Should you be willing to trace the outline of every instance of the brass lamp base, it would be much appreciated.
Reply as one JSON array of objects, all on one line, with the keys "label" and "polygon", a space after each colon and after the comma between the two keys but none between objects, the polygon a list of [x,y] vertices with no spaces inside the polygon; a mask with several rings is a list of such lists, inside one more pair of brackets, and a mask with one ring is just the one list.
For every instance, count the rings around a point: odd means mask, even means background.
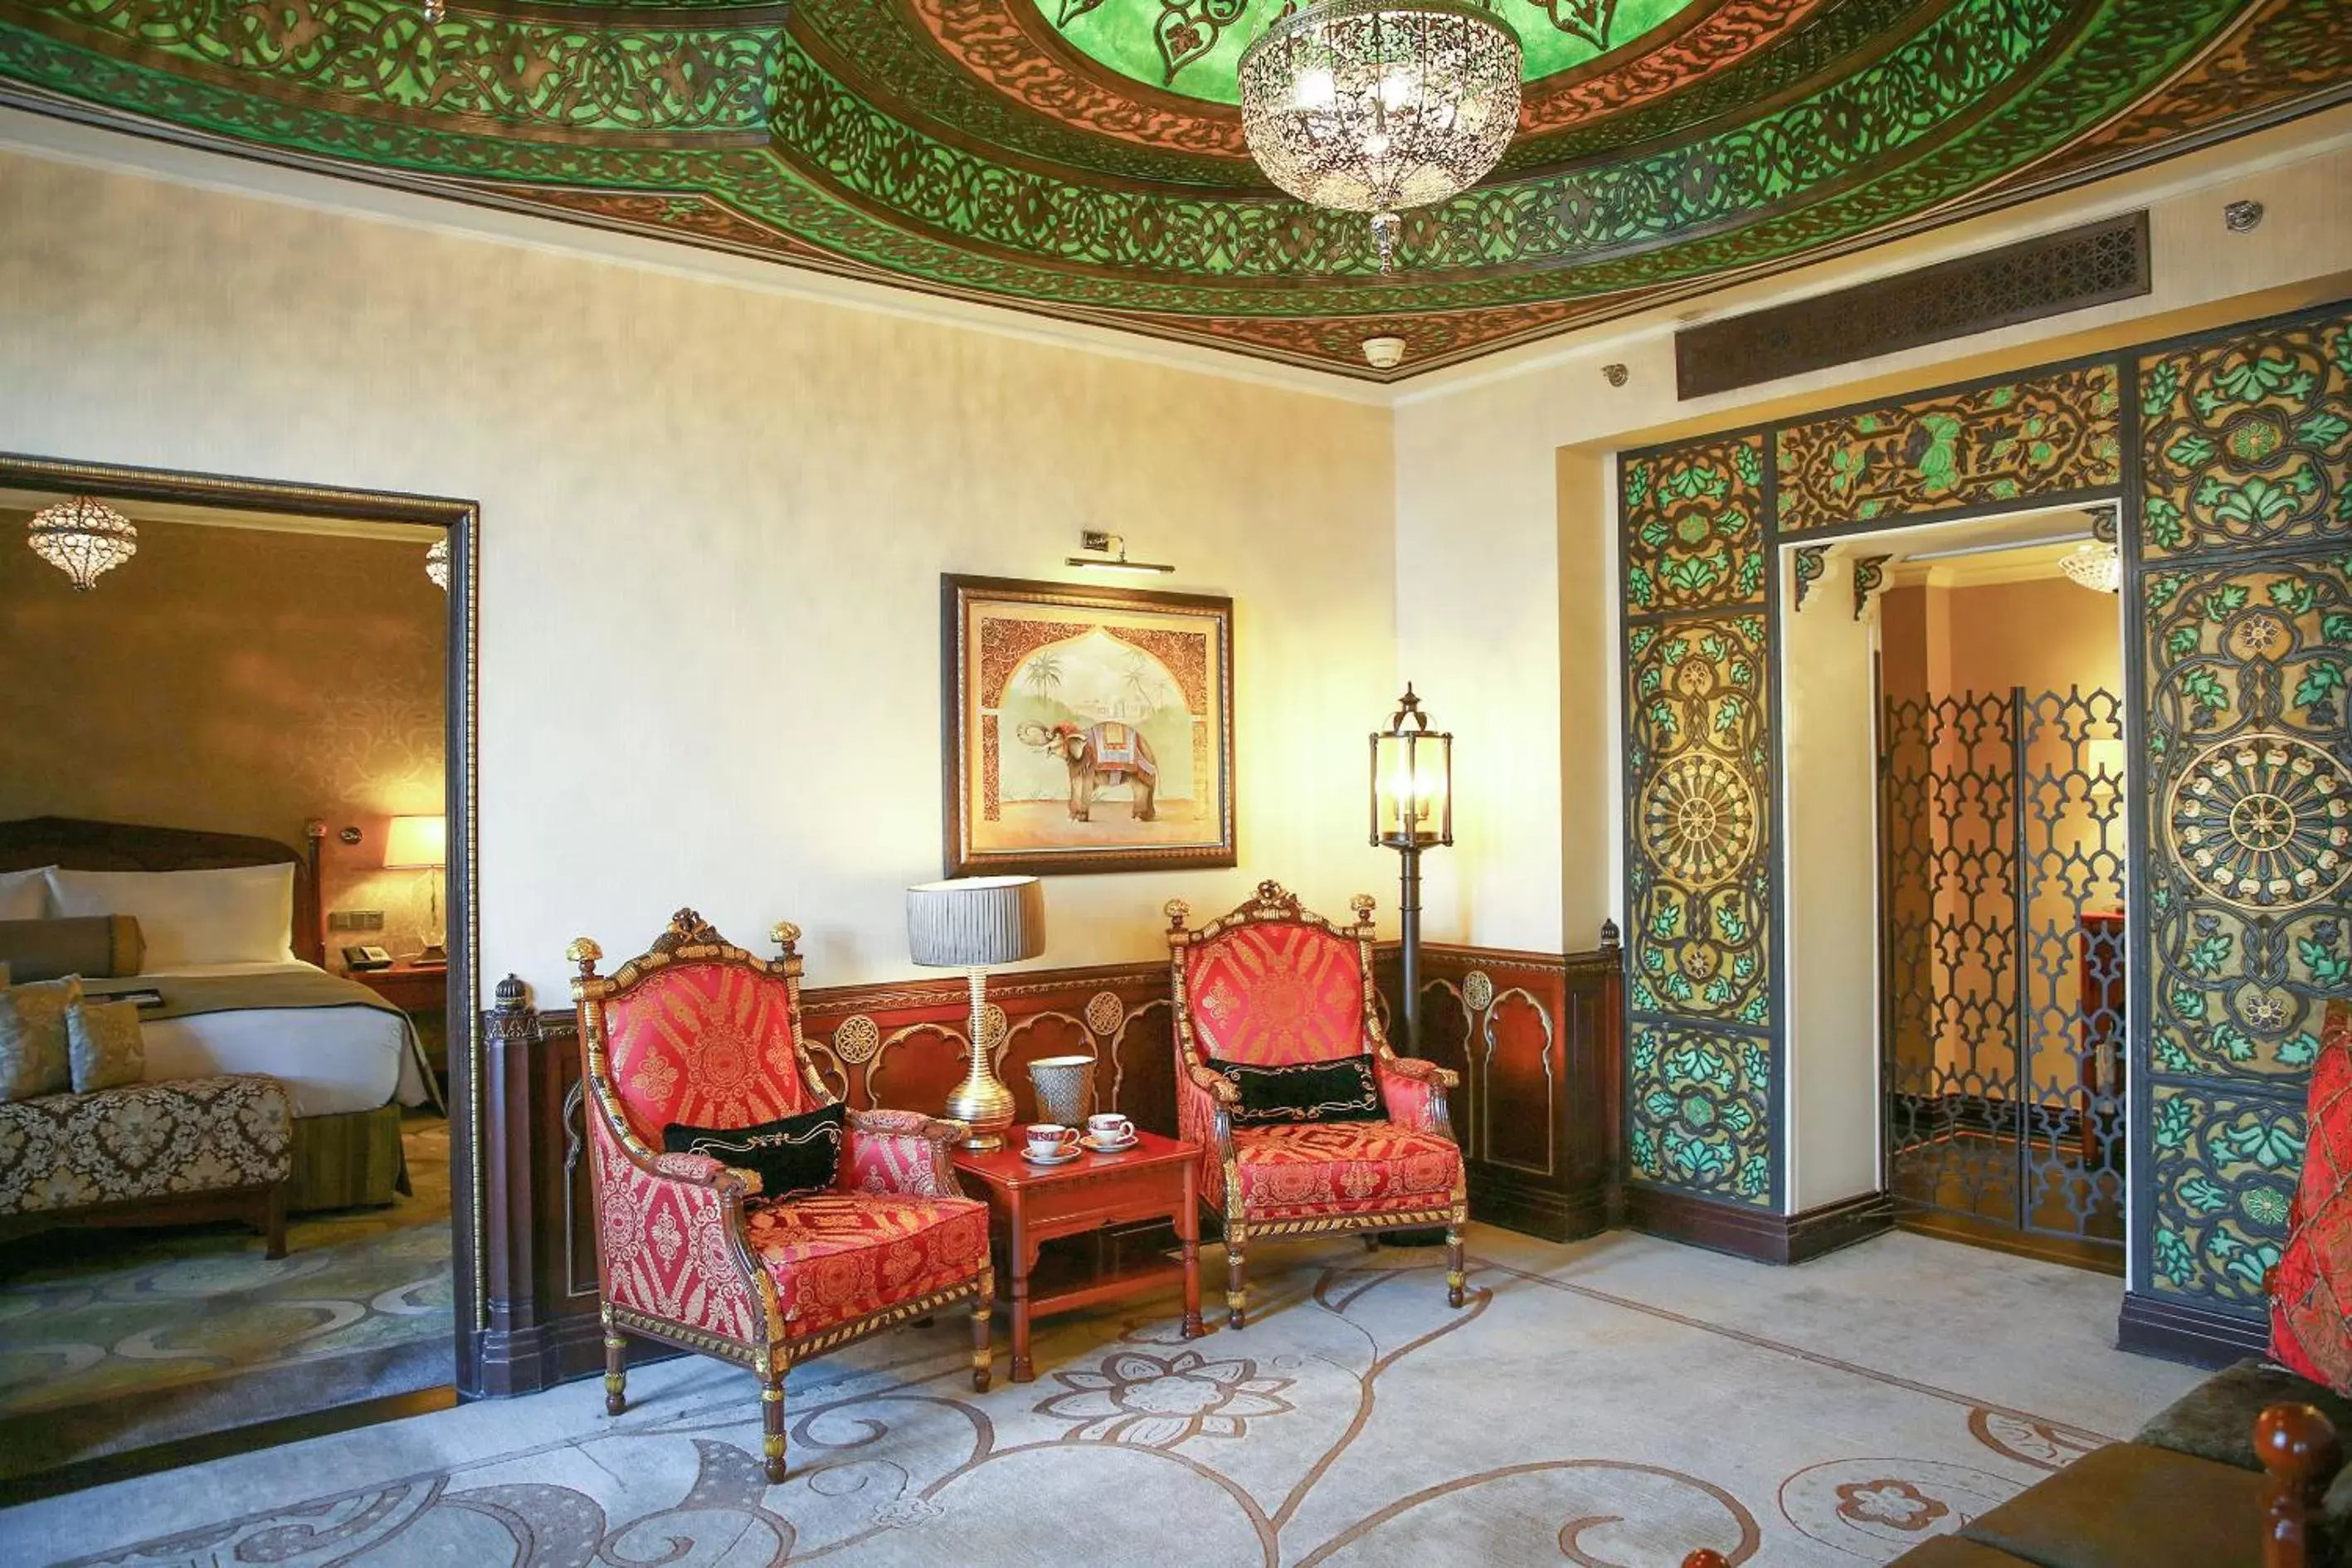
[{"label": "brass lamp base", "polygon": [[1004,1132],[1015,1117],[1013,1094],[994,1075],[985,1028],[985,970],[976,967],[969,969],[971,1064],[967,1077],[948,1097],[944,1113],[970,1129],[959,1146],[977,1152],[1003,1148]]}]

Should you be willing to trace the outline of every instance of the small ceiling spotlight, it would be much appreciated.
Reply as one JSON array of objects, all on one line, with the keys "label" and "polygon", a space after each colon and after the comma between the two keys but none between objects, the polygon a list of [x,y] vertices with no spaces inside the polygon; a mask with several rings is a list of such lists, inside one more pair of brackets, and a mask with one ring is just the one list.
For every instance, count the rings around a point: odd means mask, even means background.
[{"label": "small ceiling spotlight", "polygon": [[1123,536],[1090,530],[1081,531],[1082,549],[1101,553],[1097,555],[1067,557],[1066,564],[1075,567],[1139,574],[1166,574],[1174,572],[1173,565],[1128,561]]},{"label": "small ceiling spotlight", "polygon": [[1403,339],[1394,336],[1374,336],[1364,339],[1360,345],[1364,357],[1373,368],[1382,370],[1392,369],[1402,363],[1405,356],[1407,345]]},{"label": "small ceiling spotlight", "polygon": [[2260,225],[2264,216],[2264,206],[2259,202],[2249,200],[2240,200],[2228,203],[2223,209],[2224,225],[2228,231],[2233,234],[2243,234],[2251,232]]}]

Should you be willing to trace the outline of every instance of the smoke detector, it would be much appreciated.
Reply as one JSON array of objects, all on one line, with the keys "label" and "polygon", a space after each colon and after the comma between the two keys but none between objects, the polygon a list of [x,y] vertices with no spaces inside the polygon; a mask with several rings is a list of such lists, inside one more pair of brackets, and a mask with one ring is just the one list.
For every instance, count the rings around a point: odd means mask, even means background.
[{"label": "smoke detector", "polygon": [[1392,336],[1373,336],[1362,341],[1360,347],[1366,360],[1373,368],[1383,370],[1393,368],[1402,363],[1405,355],[1407,344],[1402,338]]}]

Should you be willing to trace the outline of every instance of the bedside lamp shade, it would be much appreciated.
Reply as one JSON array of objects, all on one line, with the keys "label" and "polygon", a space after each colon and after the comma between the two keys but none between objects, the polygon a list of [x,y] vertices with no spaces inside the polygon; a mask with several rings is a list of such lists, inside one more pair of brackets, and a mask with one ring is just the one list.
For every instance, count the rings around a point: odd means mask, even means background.
[{"label": "bedside lamp shade", "polygon": [[985,1001],[986,968],[1037,956],[1045,951],[1044,889],[1036,878],[1023,876],[958,879],[913,886],[907,890],[909,946],[913,962],[928,967],[963,967],[968,980],[971,1056],[967,1078],[947,1097],[947,1116],[966,1125],[963,1146],[976,1151],[999,1148],[1014,1112],[1014,1097],[995,1076]]},{"label": "bedside lamp shade", "polygon": [[1034,877],[982,877],[920,884],[907,889],[910,956],[916,964],[929,967],[979,968],[1038,957],[1045,950],[1043,886]]},{"label": "bedside lamp shade", "polygon": [[386,841],[383,866],[388,869],[420,869],[443,868],[446,861],[446,818],[441,815],[404,816],[391,817]]}]

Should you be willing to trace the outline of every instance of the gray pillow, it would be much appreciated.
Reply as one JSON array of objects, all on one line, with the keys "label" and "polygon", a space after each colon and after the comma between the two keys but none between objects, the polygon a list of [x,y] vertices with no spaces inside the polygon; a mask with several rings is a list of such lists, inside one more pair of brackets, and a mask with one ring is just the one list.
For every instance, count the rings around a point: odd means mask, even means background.
[{"label": "gray pillow", "polygon": [[85,1001],[75,1004],[67,1010],[71,1088],[77,1093],[87,1093],[141,1081],[144,1076],[143,1043],[136,1002],[124,1000],[109,1003]]},{"label": "gray pillow", "polygon": [[59,981],[13,985],[0,994],[0,1101],[12,1101],[67,1091],[72,1086],[67,1012],[82,999],[81,981],[77,976]]},{"label": "gray pillow", "polygon": [[72,974],[93,979],[137,975],[143,963],[144,944],[137,920],[128,915],[99,915],[0,921],[0,964],[5,964],[17,983],[58,980]]}]

